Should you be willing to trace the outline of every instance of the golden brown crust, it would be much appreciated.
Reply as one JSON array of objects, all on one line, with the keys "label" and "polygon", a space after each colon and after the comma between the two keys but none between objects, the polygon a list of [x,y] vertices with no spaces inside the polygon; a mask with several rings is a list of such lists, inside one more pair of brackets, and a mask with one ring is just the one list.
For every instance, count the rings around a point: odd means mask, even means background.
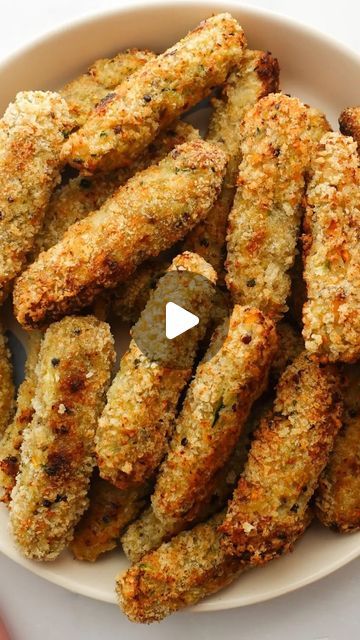
[{"label": "golden brown crust", "polygon": [[88,69],[88,74],[98,82],[103,85],[108,89],[114,89],[122,82],[125,77],[129,77],[139,68],[155,57],[156,54],[150,50],[144,49],[130,48],[117,54],[111,58],[102,58],[95,61]]},{"label": "golden brown crust", "polygon": [[[231,495],[246,461],[248,453],[250,439],[252,434],[271,405],[271,397],[267,392],[254,404],[234,450],[227,464],[218,471],[208,485],[208,496],[202,501],[197,501],[195,507],[182,518],[159,520],[151,507],[150,507],[131,524],[121,538],[121,542],[125,553],[132,562],[138,562],[145,553],[159,547],[161,543],[169,540],[180,531],[187,529],[195,522],[202,522],[222,509]],[[278,325],[277,329],[279,340],[279,347],[271,366],[270,373],[270,386],[276,383],[285,369],[303,349],[303,342],[301,336],[288,324],[284,322]]]},{"label": "golden brown crust", "polygon": [[264,52],[247,50],[240,61],[237,69],[231,73],[222,89],[220,97],[211,101],[214,109],[210,122],[207,139],[219,144],[229,156],[229,160],[221,193],[206,219],[198,224],[187,236],[184,242],[184,248],[199,254],[212,265],[222,282],[224,278],[224,264],[226,249],[226,230],[228,215],[232,206],[235,192],[237,172],[240,159],[240,145],[242,137],[242,122],[247,111],[258,100],[269,93],[279,91],[279,68],[278,61],[269,54]]},{"label": "golden brown crust", "polygon": [[156,515],[161,519],[182,517],[206,499],[214,476],[227,462],[237,442],[253,402],[264,390],[270,365],[276,349],[277,343],[274,325],[256,308],[235,306],[229,321],[227,320],[215,331],[209,348],[198,368],[187,393],[182,411],[177,421],[169,452],[160,470],[152,499],[152,505]]},{"label": "golden brown crust", "polygon": [[91,483],[89,494],[89,507],[82,517],[75,529],[74,537],[70,545],[70,549],[77,560],[94,562],[104,553],[110,551],[118,546],[120,535],[126,526],[134,520],[146,505],[146,495],[150,490],[150,486],[145,485],[139,489],[132,489],[128,491],[121,491],[106,481],[102,479],[96,474]]},{"label": "golden brown crust", "polygon": [[157,550],[147,553],[141,560],[117,579],[116,589],[120,606],[129,619],[135,622],[149,623],[160,620],[172,613],[196,602],[230,584],[243,569],[243,565],[238,558],[225,556],[221,546],[221,538],[216,529],[223,518],[221,514],[214,517],[206,523],[197,525],[194,529],[179,534],[167,543],[163,543]]},{"label": "golden brown crust", "polygon": [[360,356],[360,182],[360,174],[356,145],[352,139],[339,133],[328,133],[321,140],[312,164],[312,177],[307,188],[303,243],[304,263],[304,276],[307,286],[307,301],[303,310],[304,334],[306,349],[319,357],[324,361],[334,361],[355,362]]},{"label": "golden brown crust", "polygon": [[[248,562],[226,554],[222,545],[223,535],[218,530],[224,516],[221,512],[205,523],[200,524],[189,531],[183,532],[174,537],[170,542],[164,543],[157,549],[144,555],[139,562],[117,578],[116,589],[120,606],[129,619],[134,622],[147,623],[161,620],[168,615],[187,606],[196,604],[199,600],[216,592],[228,585],[250,566]],[[311,511],[305,514],[304,531],[311,521]],[[291,550],[296,538],[288,543],[288,550]]]},{"label": "golden brown crust", "polygon": [[100,59],[96,61],[89,67],[88,72],[71,81],[59,90],[60,95],[64,98],[69,108],[70,114],[73,120],[72,127],[77,126],[78,127],[84,124],[98,103],[107,96],[109,90],[113,89],[150,60],[156,55],[147,50],[130,49],[120,53],[109,59]]},{"label": "golden brown crust", "polygon": [[91,173],[97,170],[106,170],[128,165],[143,151],[159,132],[184,112],[208,95],[215,86],[223,83],[229,73],[241,57],[245,46],[245,38],[242,30],[236,21],[228,14],[219,14],[204,21],[184,38],[165,52],[149,62],[128,80],[124,82],[100,104],[82,128],[70,136],[63,148],[63,159],[82,171]]},{"label": "golden brown crust", "polygon": [[7,504],[10,500],[11,492],[14,486],[20,463],[20,450],[23,438],[23,431],[30,423],[34,412],[32,401],[35,393],[36,381],[36,369],[42,336],[41,332],[33,332],[28,335],[27,358],[25,366],[25,378],[18,390],[16,401],[16,412],[14,418],[7,428],[0,443],[0,499]]},{"label": "golden brown crust", "polygon": [[241,146],[242,160],[239,168],[238,187],[228,225],[226,268],[228,272],[226,282],[235,303],[255,305],[274,319],[279,319],[287,309],[286,302],[290,288],[290,277],[288,272],[293,263],[302,210],[302,200],[305,187],[305,172],[309,165],[316,138],[322,133],[326,122],[319,112],[308,108],[296,99],[280,94],[271,94],[259,101],[246,115],[244,121],[243,141]]},{"label": "golden brown crust", "polygon": [[143,155],[133,162],[131,166],[106,174],[102,174],[85,178],[81,176],[73,178],[66,184],[54,192],[51,197],[42,228],[36,238],[33,254],[34,260],[40,251],[46,251],[62,239],[65,233],[70,226],[86,217],[90,212],[95,211],[101,207],[107,199],[113,195],[115,191],[137,173],[165,158],[171,150],[187,141],[199,139],[199,132],[186,122],[178,121],[161,133],[148,148]]},{"label": "golden brown crust", "polygon": [[119,186],[117,173],[110,173],[97,176],[92,179],[77,177],[70,179],[69,182],[54,191],[50,200],[42,227],[36,237],[31,257],[35,260],[41,251],[46,251],[51,247],[61,241],[69,227],[84,218],[91,212],[100,208],[107,198],[111,196]]},{"label": "golden brown crust", "polygon": [[225,537],[222,544],[227,553],[236,555],[252,564],[262,564],[283,553],[304,530],[309,502],[316,488],[320,475],[328,461],[340,425],[341,409],[337,389],[338,379],[334,370],[320,365],[303,352],[286,370],[280,380],[273,408],[260,424],[251,447],[247,464],[229,506],[224,522],[220,528]]},{"label": "golden brown crust", "polygon": [[[202,501],[198,501],[194,508],[183,517],[163,519],[157,518],[151,506],[142,513],[127,529],[121,539],[123,549],[128,558],[133,562],[138,562],[145,553],[157,548],[164,542],[168,541],[181,531],[188,529],[195,524],[204,521],[221,510],[226,505],[226,501],[231,495],[246,461],[247,455],[248,433],[247,435],[247,425],[241,435],[227,464],[218,471],[209,482],[207,495]],[[257,420],[256,416],[251,416],[248,422]]]},{"label": "golden brown crust", "polygon": [[360,144],[359,146],[360,138],[360,106],[356,107],[350,107],[344,110],[341,114],[339,118],[339,122],[340,128],[341,133],[347,136],[351,136],[357,144],[358,155],[360,152]]},{"label": "golden brown crust", "polygon": [[[159,620],[176,611],[190,605],[228,585],[243,571],[249,567],[249,562],[226,554],[222,545],[223,534],[218,529],[226,513],[219,513],[208,521],[174,537],[177,529],[169,523],[160,522],[150,508],[127,531],[122,538],[125,551],[136,564],[117,580],[117,589],[120,605],[127,616],[133,621],[147,623]],[[282,326],[280,333],[280,350],[287,353],[288,358],[279,356],[272,378],[276,378],[280,370],[286,366],[287,359],[291,360],[297,351],[296,345],[299,340],[288,327]],[[244,461],[244,441],[237,448],[238,459],[228,462],[228,486],[232,486]],[[262,398],[252,412],[246,428],[251,433],[266,410],[269,400]],[[294,533],[293,538],[288,540],[284,552],[292,549],[298,535],[304,531],[311,521],[312,515],[311,510],[306,510],[302,523]],[[220,480],[217,486],[219,499],[218,508],[221,508],[222,499],[226,497],[226,486]],[[173,538],[166,544],[160,544],[169,538]],[[187,527],[189,523],[183,522],[181,527]],[[155,546],[159,548],[149,553]]]},{"label": "golden brown crust", "polygon": [[73,530],[88,504],[87,492],[94,463],[94,438],[97,419],[104,405],[106,390],[110,380],[111,371],[115,356],[112,337],[108,325],[97,320],[93,316],[81,317],[68,317],[50,327],[47,331],[42,342],[36,371],[37,383],[33,404],[35,412],[31,423],[24,431],[21,452],[21,462],[10,504],[10,522],[15,541],[24,555],[29,558],[48,560],[56,558],[73,536]]},{"label": "golden brown crust", "polygon": [[335,445],[328,464],[321,477],[316,497],[316,514],[324,525],[342,533],[360,530],[360,365],[350,365],[345,368],[342,388],[344,399],[344,410],[343,425],[335,441]]},{"label": "golden brown crust", "polygon": [[181,299],[183,307],[192,309],[201,320],[191,333],[185,333],[177,339],[158,346],[158,354],[162,347],[167,350],[163,358],[166,362],[171,361],[177,368],[172,368],[151,360],[140,349],[133,338],[121,361],[120,369],[109,390],[106,406],[99,422],[96,438],[97,442],[96,452],[101,476],[120,488],[125,489],[148,480],[153,474],[164,456],[172,427],[180,394],[190,377],[198,346],[204,335],[211,311],[213,288],[216,278],[214,270],[199,256],[185,252],[174,259],[169,271],[181,270],[199,274],[202,278],[188,286],[187,281],[182,286],[181,281],[165,276],[160,280],[145,309],[132,331],[132,335],[141,334],[143,342],[147,334],[148,340],[154,342],[158,336],[155,332],[159,327],[161,344],[164,321],[164,300]]},{"label": "golden brown crust", "polygon": [[155,287],[160,278],[164,275],[171,263],[171,261],[166,252],[155,258],[148,260],[139,266],[133,275],[126,282],[115,289],[111,293],[111,310],[125,322],[132,324],[136,323],[141,313],[145,308],[150,296],[151,292]]},{"label": "golden brown crust", "polygon": [[13,380],[13,373],[10,352],[7,346],[7,341],[0,323],[0,442],[5,431],[13,414],[14,408],[14,398],[15,390]]},{"label": "golden brown crust", "polygon": [[278,324],[276,328],[278,336],[279,345],[271,365],[270,376],[270,383],[275,387],[286,368],[290,364],[297,358],[304,349],[304,342],[299,331],[292,326],[289,322],[283,321]]},{"label": "golden brown crust", "polygon": [[241,153],[240,147],[242,140],[242,122],[247,112],[256,102],[270,93],[275,93],[279,91],[279,75],[280,71],[278,61],[270,53],[256,50],[245,50],[243,57],[239,61],[236,69],[230,74],[221,90],[220,97],[212,99],[213,112],[209,124],[207,139],[222,145],[225,151],[229,154],[230,158],[228,169],[229,173],[227,183],[227,187],[236,186],[236,179]]},{"label": "golden brown crust", "polygon": [[4,300],[15,277],[21,272],[27,255],[33,246],[34,238],[42,223],[52,190],[60,180],[60,152],[64,139],[63,135],[68,127],[70,119],[65,101],[57,93],[35,91],[18,93],[14,102],[9,105],[0,123],[0,303]]},{"label": "golden brown crust", "polygon": [[176,147],[159,165],[150,167],[132,178],[96,211],[69,228],[61,242],[40,255],[37,261],[30,266],[18,280],[14,292],[14,305],[17,318],[24,326],[36,327],[90,304],[101,289],[113,287],[128,277],[142,261],[149,257],[157,255],[180,239],[208,212],[219,192],[225,168],[226,159],[223,153],[216,145],[200,140],[195,140]]}]

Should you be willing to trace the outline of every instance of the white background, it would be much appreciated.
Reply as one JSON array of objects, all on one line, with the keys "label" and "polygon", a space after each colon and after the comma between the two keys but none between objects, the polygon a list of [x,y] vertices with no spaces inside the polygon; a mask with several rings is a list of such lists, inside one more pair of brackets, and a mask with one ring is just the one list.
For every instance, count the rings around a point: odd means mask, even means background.
[{"label": "white background", "polygon": [[[158,625],[144,627],[130,624],[113,605],[102,604],[67,592],[36,577],[4,557],[0,557],[0,615],[6,621],[12,640],[110,640],[121,637],[127,640],[182,640],[187,637],[202,640],[232,639],[241,640],[354,640],[360,638],[360,583],[358,579],[360,559],[319,582],[296,592],[269,602],[231,611],[206,614],[181,613]],[[74,18],[104,9],[122,5],[120,0],[0,0],[1,15],[0,28],[0,58],[4,57],[20,45],[51,28],[69,22]],[[336,37],[360,52],[360,3],[356,0],[247,0],[247,4],[273,10],[296,18]]]}]

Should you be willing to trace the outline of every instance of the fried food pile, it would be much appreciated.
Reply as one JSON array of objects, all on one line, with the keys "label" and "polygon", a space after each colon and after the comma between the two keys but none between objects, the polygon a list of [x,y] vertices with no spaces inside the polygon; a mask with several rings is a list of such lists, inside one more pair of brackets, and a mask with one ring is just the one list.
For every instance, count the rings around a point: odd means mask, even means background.
[{"label": "fried food pile", "polygon": [[[9,522],[16,545],[29,560],[52,561],[68,547],[77,560],[92,562],[120,544],[133,565],[115,580],[119,604],[130,620],[149,624],[222,589],[245,572],[290,552],[316,516],[325,526],[346,534],[360,529],[360,258],[360,183],[359,154],[360,107],[346,108],[340,117],[340,132],[333,132],[323,113],[280,91],[279,63],[270,53],[249,49],[242,28],[229,13],[210,17],[162,54],[134,49],[94,62],[85,73],[56,92],[20,92],[0,120],[0,303],[12,299],[15,317],[27,333],[28,343],[25,377],[15,396],[11,358],[2,321],[0,332],[0,499],[9,509]],[[178,342],[169,340],[158,360],[139,348],[138,333],[154,343],[163,315],[164,298],[171,301],[175,286],[184,308],[192,308],[202,321]],[[182,117],[203,99],[209,99],[213,111],[205,137]],[[115,371],[114,329],[123,320],[131,325],[130,341]],[[176,286],[170,276],[184,272],[199,278]]]}]

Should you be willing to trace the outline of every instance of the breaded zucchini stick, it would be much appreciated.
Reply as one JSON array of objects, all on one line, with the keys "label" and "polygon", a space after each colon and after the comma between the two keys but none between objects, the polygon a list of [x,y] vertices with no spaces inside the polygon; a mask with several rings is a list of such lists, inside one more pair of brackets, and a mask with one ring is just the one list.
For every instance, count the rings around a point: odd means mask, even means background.
[{"label": "breaded zucchini stick", "polygon": [[290,289],[290,277],[288,272],[294,261],[302,210],[301,206],[305,185],[305,172],[309,164],[317,133],[319,139],[327,125],[325,118],[314,117],[319,113],[305,107],[298,99],[279,94],[272,94],[261,99],[245,116],[243,129],[242,158],[239,170],[237,194],[229,218],[227,241],[226,282],[235,303],[254,305],[277,321],[287,309],[286,302]]},{"label": "breaded zucchini stick", "polygon": [[277,346],[274,324],[264,317],[262,313],[255,308],[235,306],[229,321],[227,320],[215,330],[209,349],[197,369],[195,377],[189,388],[170,446],[169,453],[160,470],[152,499],[153,510],[159,518],[177,518],[185,515],[198,503],[202,503],[208,494],[209,484],[216,472],[226,464],[237,442],[252,405],[266,387],[269,368]]},{"label": "breaded zucchini stick", "polygon": [[109,89],[114,89],[126,78],[127,78],[149,61],[154,58],[156,54],[148,49],[144,49],[140,50],[135,48],[131,48],[123,51],[110,58],[101,58],[95,61],[88,69],[88,73],[95,81]]},{"label": "breaded zucchini stick", "polygon": [[[185,237],[182,248],[199,254],[211,264],[222,280],[227,219],[233,202],[239,159],[240,161],[241,123],[247,110],[259,99],[270,92],[278,90],[279,76],[278,62],[268,53],[250,50],[245,52],[237,68],[229,77],[222,91],[220,98],[212,100],[214,111],[210,121],[207,139],[220,145],[229,157],[226,174],[220,195],[205,220],[200,223]],[[136,320],[140,312],[144,308],[154,282],[154,276],[159,277],[165,268],[154,260],[149,266],[149,271],[146,264],[139,268],[139,275],[135,274],[120,290],[114,301],[113,310],[126,321]],[[134,314],[130,311],[134,307]]]},{"label": "breaded zucchini stick", "polygon": [[31,424],[24,431],[21,452],[21,462],[10,504],[10,523],[16,543],[25,556],[32,559],[51,560],[56,558],[73,537],[74,528],[89,503],[87,495],[94,462],[94,438],[97,419],[103,407],[115,355],[112,336],[108,325],[91,316],[83,317],[68,317],[50,327],[45,334],[40,350],[36,374],[37,382],[33,404],[35,411]]},{"label": "breaded zucchini stick", "polygon": [[120,53],[114,57],[109,59],[99,59],[90,67],[86,73],[71,81],[59,90],[60,95],[64,98],[68,105],[70,114],[73,120],[73,125],[78,127],[84,124],[89,117],[96,105],[106,98],[110,90],[120,84],[133,73],[144,65],[156,55],[151,52],[146,50],[131,49]]},{"label": "breaded zucchini stick", "polygon": [[89,495],[89,507],[82,517],[75,529],[73,540],[70,544],[70,548],[75,558],[82,561],[95,562],[101,554],[110,551],[118,546],[120,534],[129,523],[133,521],[144,508],[146,504],[146,494],[150,492],[150,485],[145,485],[139,488],[122,491],[96,475],[92,480]]},{"label": "breaded zucchini stick", "polygon": [[106,170],[129,165],[152,141],[160,130],[166,127],[181,114],[210,94],[214,87],[223,83],[229,73],[241,59],[246,43],[242,29],[229,14],[220,14],[206,20],[179,42],[162,54],[150,61],[124,82],[98,106],[82,128],[70,136],[63,150],[63,159],[82,171],[92,173],[98,170]]},{"label": "breaded zucchini stick", "polygon": [[228,498],[230,497],[245,463],[247,455],[246,442],[247,438],[244,433],[240,438],[227,465],[217,472],[211,482],[206,500],[196,505],[192,512],[183,518],[165,519],[159,520],[150,505],[127,529],[120,539],[123,549],[128,558],[133,562],[137,562],[147,552],[157,548],[164,542],[169,540],[182,530],[190,528],[194,523],[204,521],[224,507]]},{"label": "breaded zucchini stick", "polygon": [[[218,530],[224,516],[223,512],[213,517],[208,522],[197,525],[192,530],[180,533],[169,542],[163,544],[156,550],[148,553],[137,563],[117,578],[116,588],[120,607],[132,622],[149,623],[161,620],[170,614],[191,605],[227,586],[249,567],[248,562],[237,557],[226,555],[222,545],[222,535]],[[311,520],[311,514],[307,511],[304,530]],[[292,539],[292,544],[291,548],[296,540]]]},{"label": "breaded zucchini stick", "polygon": [[100,475],[123,490],[150,479],[165,453],[180,395],[190,377],[199,342],[203,338],[210,315],[214,291],[211,283],[217,282],[215,272],[204,260],[195,254],[185,252],[175,258],[169,271],[186,270],[204,277],[190,286],[180,281],[164,276],[159,282],[138,322],[132,330],[132,334],[148,335],[153,342],[157,339],[156,328],[164,326],[165,303],[175,296],[177,300],[181,299],[184,307],[194,309],[201,320],[193,330],[165,344],[163,362],[171,362],[178,368],[172,368],[150,360],[141,350],[133,338],[128,350],[121,359],[120,369],[109,391],[106,406],[99,422],[96,438],[97,442],[96,450]]},{"label": "breaded zucchini stick", "polygon": [[36,380],[36,369],[42,336],[41,332],[32,332],[28,336],[27,358],[25,366],[25,378],[18,390],[16,402],[16,412],[14,418],[7,428],[0,443],[0,500],[6,503],[10,502],[10,496],[14,486],[20,463],[20,453],[23,437],[23,431],[30,423],[32,419],[34,411],[32,403],[35,394]]},{"label": "breaded zucchini stick", "polygon": [[[120,602],[129,618],[138,622],[149,622],[160,619],[184,606],[194,604],[199,600],[227,585],[243,571],[247,568],[246,562],[239,559],[233,564],[222,548],[221,542],[222,534],[217,530],[225,515],[225,511],[215,516],[205,524],[200,524],[193,529],[173,538],[169,544],[164,544],[153,554],[147,553],[174,535],[165,525],[159,521],[150,508],[128,528],[122,539],[124,550],[131,560],[138,563],[123,576],[118,579],[117,588]],[[287,351],[288,358],[279,358],[277,373],[281,361],[283,368],[294,356],[295,337],[282,324],[279,350]],[[256,428],[266,409],[267,402],[260,399],[252,411],[246,429],[250,434]],[[232,460],[228,466],[229,474],[238,475],[238,471],[244,460],[244,451],[238,447],[239,459],[234,465]],[[310,522],[311,512],[306,512],[304,527]],[[229,477],[230,487],[236,479]],[[152,570],[164,566],[164,571]],[[149,570],[149,580],[144,570]],[[274,372],[270,378],[276,377]]]},{"label": "breaded zucchini stick", "polygon": [[240,149],[242,137],[242,122],[247,111],[261,98],[271,92],[279,91],[279,68],[278,61],[267,52],[247,50],[240,61],[236,70],[231,73],[222,90],[220,97],[212,100],[213,112],[210,122],[207,140],[218,143],[229,156],[229,160],[221,194],[205,220],[199,223],[188,235],[185,240],[184,248],[202,255],[214,268],[222,280],[225,254],[227,218],[232,206],[235,193],[237,173],[241,154]]},{"label": "breaded zucchini stick", "polygon": [[360,365],[356,365],[348,365],[345,370],[345,379],[342,385],[344,400],[344,410],[343,425],[335,441],[335,445],[330,457],[329,463],[321,477],[316,497],[316,512],[318,517],[324,525],[342,533],[360,530]]},{"label": "breaded zucchini stick", "polygon": [[340,425],[341,408],[337,391],[338,380],[335,371],[328,367],[323,367],[304,352],[286,369],[279,382],[273,408],[261,422],[249,453],[249,458],[229,506],[221,531],[225,536],[222,544],[226,552],[238,556],[253,565],[262,564],[281,554],[304,529],[309,502],[317,486],[320,475],[327,463]]},{"label": "breaded zucchini stick", "polygon": [[42,229],[35,239],[35,252],[46,251],[62,239],[65,233],[70,226],[86,217],[89,213],[100,208],[108,198],[112,196],[117,189],[138,172],[143,170],[165,158],[171,150],[187,141],[199,139],[199,132],[187,123],[179,121],[169,128],[160,133],[143,155],[130,166],[108,174],[85,178],[80,176],[72,179],[62,187],[54,192],[50,201]]},{"label": "breaded zucchini stick", "polygon": [[10,356],[10,352],[7,346],[7,340],[0,323],[0,442],[12,416],[14,409],[14,397],[15,391],[13,379],[13,371]]},{"label": "breaded zucchini stick", "polygon": [[[289,273],[291,280],[291,289],[288,303],[289,309],[289,313],[292,319],[298,326],[302,328],[302,310],[307,298],[306,285],[303,274],[304,268],[302,256],[301,237],[301,229],[300,236],[298,240],[294,262],[293,266]],[[317,146],[323,134],[331,131],[331,127],[322,112],[315,108],[309,106],[308,113],[310,124],[309,134],[314,144],[311,158],[316,152]]]},{"label": "breaded zucchini stick", "polygon": [[355,107],[350,107],[345,109],[341,114],[339,118],[339,124],[341,133],[347,136],[351,136],[357,144],[358,155],[360,155],[360,144],[359,146],[360,138],[360,106]]},{"label": "breaded zucchini stick", "polygon": [[230,186],[236,187],[236,179],[241,153],[240,147],[242,139],[241,124],[248,110],[262,97],[279,90],[279,75],[280,71],[278,60],[269,53],[257,50],[246,50],[243,56],[238,62],[237,68],[231,73],[223,87],[219,97],[212,99],[213,114],[210,119],[207,139],[222,145],[224,150],[229,154],[228,173],[226,178],[230,178]]},{"label": "breaded zucchini stick", "polygon": [[190,531],[183,532],[174,537],[170,542],[164,543],[156,550],[148,553],[122,575],[117,578],[116,589],[120,606],[129,619],[135,622],[149,623],[157,621],[178,610],[190,605],[230,584],[242,572],[244,564],[236,557],[226,556],[221,546],[221,537],[218,532],[218,527],[222,520],[223,514],[218,514],[205,523],[198,525]]},{"label": "breaded zucchini stick", "polygon": [[[249,448],[249,439],[269,407],[269,396],[262,396],[254,405],[245,426],[228,463],[214,475],[212,487],[208,497],[203,503],[197,503],[196,508],[182,518],[159,520],[151,507],[144,511],[128,528],[122,536],[121,541],[125,554],[134,562],[138,562],[145,553],[159,547],[162,542],[169,540],[180,531],[189,528],[192,521],[203,521],[224,507],[228,498],[230,497],[245,464]],[[300,335],[287,323],[283,322],[278,325],[279,347],[271,366],[270,377],[271,384],[275,383],[286,368],[303,349],[303,342]]]},{"label": "breaded zucchini stick", "polygon": [[322,139],[312,164],[312,177],[307,189],[304,231],[304,276],[307,286],[307,301],[303,310],[304,334],[306,349],[315,354],[324,361],[335,361],[354,362],[360,358],[360,245],[359,241],[360,215],[360,172],[355,141],[338,133],[328,133]]},{"label": "breaded zucchini stick", "polygon": [[20,273],[27,255],[33,246],[34,238],[42,223],[52,190],[60,180],[60,150],[64,140],[64,133],[69,125],[70,118],[65,101],[56,93],[35,91],[18,93],[14,102],[9,105],[0,123],[0,303],[5,299],[13,279]]},{"label": "breaded zucchini stick", "polygon": [[218,195],[225,169],[226,158],[223,152],[214,145],[200,140],[195,140],[176,147],[161,163],[137,174],[122,187],[97,211],[69,228],[62,241],[39,256],[38,260],[27,269],[17,282],[14,294],[14,304],[18,321],[25,326],[36,327],[90,304],[103,288],[110,288],[125,280],[142,261],[158,254],[181,239],[198,222],[206,215]]}]

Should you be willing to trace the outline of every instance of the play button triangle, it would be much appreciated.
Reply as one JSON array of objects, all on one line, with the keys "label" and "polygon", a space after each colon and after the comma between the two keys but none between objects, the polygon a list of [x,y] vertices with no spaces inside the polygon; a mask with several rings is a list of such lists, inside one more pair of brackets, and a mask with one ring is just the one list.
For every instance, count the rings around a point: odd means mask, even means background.
[{"label": "play button triangle", "polygon": [[172,302],[168,302],[166,305],[166,336],[169,340],[173,339],[199,324],[199,317],[180,306]]}]

